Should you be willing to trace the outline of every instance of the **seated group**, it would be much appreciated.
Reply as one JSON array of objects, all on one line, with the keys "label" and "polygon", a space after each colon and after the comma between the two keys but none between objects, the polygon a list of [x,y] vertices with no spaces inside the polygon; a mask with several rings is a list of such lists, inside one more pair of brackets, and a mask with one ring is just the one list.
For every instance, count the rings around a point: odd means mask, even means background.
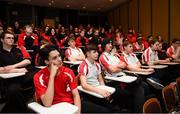
[{"label": "seated group", "polygon": [[[124,50],[121,56],[117,53],[115,47],[110,39],[104,39],[101,45],[103,51],[99,57],[99,55],[97,46],[93,44],[89,44],[85,47],[86,57],[81,49],[75,46],[75,42],[73,38],[68,39],[69,48],[64,52],[68,60],[73,62],[78,61],[83,61],[78,67],[78,76],[75,76],[74,72],[70,68],[63,66],[63,62],[62,55],[58,47],[51,45],[47,44],[39,51],[39,55],[44,62],[47,66],[39,71],[34,75],[28,77],[34,78],[34,84],[36,96],[41,101],[43,105],[48,107],[54,104],[62,102],[67,102],[76,105],[78,109],[77,113],[84,112],[122,112],[122,109],[127,108],[129,112],[140,112],[144,103],[146,99],[153,95],[147,83],[158,89],[162,89],[164,84],[165,85],[171,82],[178,77],[179,72],[178,68],[180,68],[179,64],[162,69],[153,69],[150,67],[146,69],[142,68],[141,63],[133,52],[133,47],[132,43],[128,41],[124,41],[123,46]],[[23,47],[17,47],[13,46],[14,36],[10,33],[4,33],[4,37],[1,37],[2,47],[0,54],[0,63],[2,67],[0,67],[0,73],[23,72],[27,72],[26,66],[27,66],[31,63],[29,55]],[[179,41],[177,40],[173,42],[174,44],[169,48],[173,48],[168,50],[168,56],[172,58],[167,58],[163,60],[159,60],[158,56],[159,42],[155,39],[150,42],[150,47],[145,50],[142,55],[142,62],[148,66],[152,66],[157,64],[166,63],[170,62],[172,59],[179,60],[180,54]],[[119,77],[127,75],[122,71],[126,69],[137,72],[149,72],[149,76],[136,75],[137,79],[130,83],[109,80],[104,82],[104,76],[115,77]],[[8,85],[8,100],[7,107],[9,107],[18,102],[19,107],[22,107],[23,103],[19,103],[23,98],[22,94],[17,94],[17,91],[12,91],[16,89],[14,85],[19,86],[27,85],[27,79],[28,78],[23,78],[26,82],[22,84],[17,83]],[[80,84],[83,89],[97,93],[104,97],[103,99],[99,98],[86,94],[82,94],[83,100],[81,99],[77,88],[78,84],[77,78],[80,79]],[[98,88],[96,88],[100,85],[105,85],[113,87],[117,90],[112,94],[106,90]],[[16,97],[17,99],[12,100],[12,97]]]}]

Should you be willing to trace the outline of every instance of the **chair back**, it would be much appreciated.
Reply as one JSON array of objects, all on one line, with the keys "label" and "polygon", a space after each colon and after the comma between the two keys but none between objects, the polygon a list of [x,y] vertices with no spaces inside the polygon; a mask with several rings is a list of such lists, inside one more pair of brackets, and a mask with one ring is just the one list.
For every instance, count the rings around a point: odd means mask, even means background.
[{"label": "chair back", "polygon": [[157,98],[152,98],[148,99],[144,104],[143,107],[143,114],[156,113],[162,113],[162,111],[159,101],[158,102]]},{"label": "chair back", "polygon": [[171,110],[176,106],[177,102],[176,92],[174,87],[172,85],[168,85],[164,87],[162,91],[162,95],[165,107],[167,112],[173,111]]},{"label": "chair back", "polygon": [[180,77],[176,79],[176,82],[177,92],[180,98]]}]

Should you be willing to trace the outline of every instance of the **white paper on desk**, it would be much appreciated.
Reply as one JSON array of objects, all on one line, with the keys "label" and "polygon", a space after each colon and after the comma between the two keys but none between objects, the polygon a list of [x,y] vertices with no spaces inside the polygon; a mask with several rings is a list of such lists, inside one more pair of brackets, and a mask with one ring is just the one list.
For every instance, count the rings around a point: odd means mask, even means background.
[{"label": "white paper on desk", "polygon": [[165,65],[163,64],[168,65],[175,65],[180,64],[180,63],[174,62],[168,62],[164,63],[159,63],[161,64]]},{"label": "white paper on desk", "polygon": [[153,73],[154,72],[144,72],[132,71],[124,70],[123,72],[134,74],[149,75]]},{"label": "white paper on desk", "polygon": [[78,109],[78,107],[74,105],[64,102],[53,105],[50,107],[45,107],[35,102],[31,102],[33,103],[29,103],[28,106],[30,108],[36,112],[40,114],[75,114],[75,113]]},{"label": "white paper on desk", "polygon": [[62,61],[67,64],[78,65],[82,63],[82,61]]},{"label": "white paper on desk", "polygon": [[4,74],[0,74],[0,77],[5,79],[10,78],[18,77],[23,76],[26,74],[24,73],[6,73]]},{"label": "white paper on desk", "polygon": [[[97,93],[83,89],[82,86],[78,86],[78,90],[79,90],[88,94],[95,96],[99,98],[105,98],[103,96]],[[111,94],[115,92],[115,88],[103,85],[99,85],[101,86],[94,86],[100,89],[103,89],[111,93]]]},{"label": "white paper on desk", "polygon": [[137,77],[133,76],[130,76],[124,75],[120,77],[119,77],[105,76],[105,79],[109,79],[110,80],[122,82],[127,83],[131,83],[135,81],[136,79],[137,81]]}]

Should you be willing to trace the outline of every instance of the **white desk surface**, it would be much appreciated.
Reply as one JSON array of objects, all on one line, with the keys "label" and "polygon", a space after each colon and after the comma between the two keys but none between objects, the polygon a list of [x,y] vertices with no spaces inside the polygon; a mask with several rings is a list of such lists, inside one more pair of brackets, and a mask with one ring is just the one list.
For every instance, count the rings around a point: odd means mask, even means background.
[{"label": "white desk surface", "polygon": [[123,72],[136,74],[145,75],[149,75],[153,73],[154,72],[139,72],[135,71],[123,70]]},{"label": "white desk surface", "polygon": [[106,76],[105,75],[105,79],[109,79],[110,80],[122,82],[127,83],[131,83],[135,81],[136,79],[137,81],[137,77],[133,76],[129,76],[125,75],[125,76],[118,77]]},{"label": "white desk surface", "polygon": [[5,79],[17,77],[24,76],[26,74],[24,73],[7,73],[3,74],[0,74],[0,77]]},{"label": "white desk surface", "polygon": [[82,61],[74,61],[76,62],[68,61],[62,61],[67,64],[78,65],[82,63]]},{"label": "white desk surface", "polygon": [[169,66],[165,65],[153,65],[149,66],[140,66],[143,68],[149,68],[160,69],[167,68]]},{"label": "white desk surface", "polygon": [[[83,89],[82,86],[78,86],[78,90],[79,90],[83,92],[94,96],[100,98],[105,98],[103,96],[97,93]],[[104,85],[99,85],[101,86],[94,86],[100,89],[106,90],[112,94],[115,92],[115,88]]]},{"label": "white desk surface", "polygon": [[164,63],[160,63],[160,64],[165,65],[175,65],[180,64],[180,63],[176,62],[168,62]]},{"label": "white desk surface", "polygon": [[75,113],[78,109],[78,107],[74,105],[64,102],[53,105],[50,107],[45,107],[41,105],[36,102],[31,102],[33,103],[29,103],[28,106],[30,108],[36,112],[40,114],[75,114]]},{"label": "white desk surface", "polygon": [[46,67],[47,66],[34,66],[37,68],[42,69]]}]

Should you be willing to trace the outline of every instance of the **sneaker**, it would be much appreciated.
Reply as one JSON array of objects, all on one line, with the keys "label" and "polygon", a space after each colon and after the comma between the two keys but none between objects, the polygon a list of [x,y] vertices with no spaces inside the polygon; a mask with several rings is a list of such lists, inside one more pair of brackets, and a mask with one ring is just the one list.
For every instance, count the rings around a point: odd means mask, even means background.
[{"label": "sneaker", "polygon": [[146,79],[149,84],[155,88],[159,90],[162,90],[164,86],[158,82],[156,81],[154,80],[156,79],[148,78]]}]

